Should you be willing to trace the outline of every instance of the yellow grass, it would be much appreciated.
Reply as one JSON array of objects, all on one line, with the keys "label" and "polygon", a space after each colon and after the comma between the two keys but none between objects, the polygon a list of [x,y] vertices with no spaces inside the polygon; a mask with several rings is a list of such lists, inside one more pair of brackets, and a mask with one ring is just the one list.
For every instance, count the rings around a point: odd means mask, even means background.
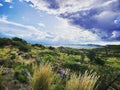
[{"label": "yellow grass", "polygon": [[45,64],[40,64],[40,66],[38,67],[34,67],[34,69],[33,76],[31,81],[32,87],[33,90],[50,90],[50,89],[52,85],[51,86],[53,78],[53,73],[51,64],[47,63]]},{"label": "yellow grass", "polygon": [[81,73],[78,77],[75,73],[71,75],[70,80],[67,81],[66,85],[66,89],[64,90],[94,90],[95,86],[96,83],[99,78],[99,75],[98,77],[96,73],[89,74],[88,72],[85,72],[82,76]]}]

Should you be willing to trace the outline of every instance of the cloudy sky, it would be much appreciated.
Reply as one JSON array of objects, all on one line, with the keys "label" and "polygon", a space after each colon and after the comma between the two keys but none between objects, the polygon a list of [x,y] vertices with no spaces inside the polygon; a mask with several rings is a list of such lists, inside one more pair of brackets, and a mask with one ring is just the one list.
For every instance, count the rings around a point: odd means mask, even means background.
[{"label": "cloudy sky", "polygon": [[50,44],[120,44],[120,0],[0,0],[0,37],[19,37],[24,39],[28,41],[29,42],[35,43]]}]

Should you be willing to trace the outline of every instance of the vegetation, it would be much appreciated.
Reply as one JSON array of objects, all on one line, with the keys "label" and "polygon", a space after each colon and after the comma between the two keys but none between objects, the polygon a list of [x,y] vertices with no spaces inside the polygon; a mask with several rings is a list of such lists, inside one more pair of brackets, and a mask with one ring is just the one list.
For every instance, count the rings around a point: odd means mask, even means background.
[{"label": "vegetation", "polygon": [[0,67],[0,88],[2,85],[2,67]]},{"label": "vegetation", "polygon": [[[3,66],[0,69],[0,89],[4,87],[4,86],[8,87],[8,90],[31,90],[31,88],[34,90],[120,90],[120,45],[112,45],[102,46],[98,48],[88,49],[79,49],[64,47],[55,47],[49,46],[49,47],[39,44],[31,44],[20,38],[15,37],[10,39],[6,38],[0,38],[0,67]],[[69,72],[66,71],[69,70]]]},{"label": "vegetation", "polygon": [[39,66],[34,68],[33,76],[31,81],[32,87],[33,90],[50,90],[50,89],[52,85],[53,78],[54,74],[53,73],[51,64],[45,63],[47,64],[42,65],[42,64]]},{"label": "vegetation", "polygon": [[70,80],[67,81],[66,89],[64,90],[94,90],[96,87],[95,88],[97,80],[99,79],[99,75],[98,77],[96,73],[89,74],[88,72],[83,73],[85,74],[81,74],[77,76],[75,73],[71,74]]}]

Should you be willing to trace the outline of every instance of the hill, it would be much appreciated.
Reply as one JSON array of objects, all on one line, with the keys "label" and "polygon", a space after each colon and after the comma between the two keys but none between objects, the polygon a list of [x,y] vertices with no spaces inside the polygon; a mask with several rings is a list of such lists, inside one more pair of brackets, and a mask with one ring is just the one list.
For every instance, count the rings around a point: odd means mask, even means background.
[{"label": "hill", "polygon": [[[72,74],[70,73],[75,73],[77,76],[80,72],[81,75],[86,75],[85,73],[87,70],[88,75],[96,72],[99,77],[100,75],[100,78],[95,80],[97,80],[94,86],[95,88],[97,84],[97,90],[120,90],[120,45],[109,45],[98,48],[88,49],[78,49],[67,47],[55,47],[49,46],[49,47],[39,44],[31,44],[20,38],[16,37],[10,39],[8,38],[0,38],[0,86],[0,90],[4,90],[5,88],[9,90],[31,90],[33,87],[30,82],[30,77],[34,79],[34,75],[35,71],[34,68],[37,67],[42,64],[45,64],[46,67],[46,63],[48,63],[52,64],[52,77],[54,72],[56,79],[55,77],[54,83],[52,82],[54,89],[51,90],[67,90],[69,83],[68,83],[71,76]],[[65,78],[61,77],[61,70],[69,73],[65,74]],[[40,72],[44,72],[48,68],[44,69],[43,67],[43,71]],[[49,75],[49,68],[47,72],[47,75]],[[74,78],[75,82],[78,80]],[[32,89],[35,90],[41,90],[39,89]],[[89,89],[84,89],[87,90],[91,90]],[[43,85],[44,81],[42,81]],[[76,90],[80,90],[82,89],[78,89]],[[87,80],[86,82],[83,83],[87,83]],[[49,89],[44,89],[47,90]]]}]

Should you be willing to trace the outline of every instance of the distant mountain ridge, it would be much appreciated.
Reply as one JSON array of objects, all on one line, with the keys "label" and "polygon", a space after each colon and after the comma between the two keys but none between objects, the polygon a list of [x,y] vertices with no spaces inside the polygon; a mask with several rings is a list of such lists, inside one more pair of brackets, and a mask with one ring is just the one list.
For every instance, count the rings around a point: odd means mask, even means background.
[{"label": "distant mountain ridge", "polygon": [[82,46],[102,46],[104,45],[94,44],[69,44],[71,45]]}]

